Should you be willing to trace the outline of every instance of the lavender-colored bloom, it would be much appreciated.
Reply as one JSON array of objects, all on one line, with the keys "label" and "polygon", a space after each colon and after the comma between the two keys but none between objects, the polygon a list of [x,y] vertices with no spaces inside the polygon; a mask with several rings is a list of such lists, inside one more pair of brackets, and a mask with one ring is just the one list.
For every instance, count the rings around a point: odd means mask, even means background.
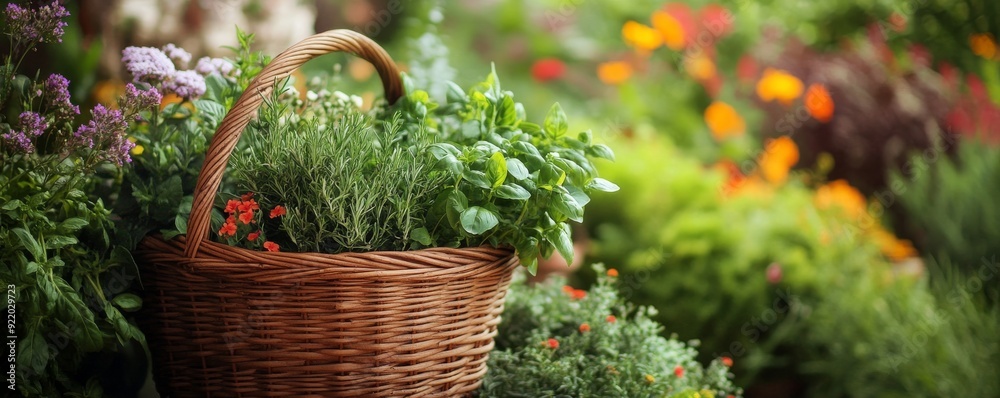
[{"label": "lavender-colored bloom", "polygon": [[122,52],[122,61],[126,69],[133,77],[134,82],[143,82],[154,84],[167,80],[177,72],[175,66],[169,57],[163,52],[158,49],[150,47],[127,47]]},{"label": "lavender-colored bloom", "polygon": [[4,12],[7,26],[7,33],[23,43],[30,44],[52,42],[61,42],[64,32],[64,28],[69,24],[61,19],[70,15],[68,11],[56,0],[50,4],[34,9],[22,7],[14,3],[8,4]]},{"label": "lavender-colored bloom", "polygon": [[99,103],[92,111],[93,118],[89,123],[80,126],[74,134],[73,144],[95,149],[100,152],[99,158],[114,162],[119,166],[132,160],[128,152],[135,145],[126,139],[126,130],[128,126],[122,111],[117,109],[109,110]]},{"label": "lavender-colored bloom", "polygon": [[129,113],[135,113],[136,120],[140,119],[138,112],[158,106],[162,100],[162,96],[156,89],[151,87],[146,90],[141,90],[131,83],[126,85],[125,96],[119,100],[119,107]]},{"label": "lavender-colored bloom", "polygon": [[192,56],[190,53],[185,50],[171,43],[162,47],[162,52],[166,54],[168,58],[172,60],[177,67],[182,68],[187,68],[189,63],[191,62]]},{"label": "lavender-colored bloom", "polygon": [[33,140],[44,133],[44,130],[48,127],[43,117],[39,114],[34,112],[27,111],[21,113],[19,117],[19,122],[21,130],[12,130],[7,133],[0,135],[4,142],[20,152],[26,153],[30,153],[34,152]]},{"label": "lavender-colored bloom", "polygon": [[44,83],[44,88],[46,101],[46,105],[50,111],[60,116],[67,116],[78,115],[80,111],[78,106],[72,104],[68,87],[70,81],[63,76],[58,74],[53,74],[48,77]]},{"label": "lavender-colored bloom", "polygon": [[218,75],[225,77],[231,77],[234,72],[234,65],[230,62],[222,58],[218,58],[202,57],[198,62],[194,70],[203,76]]},{"label": "lavender-colored bloom", "polygon": [[204,78],[195,71],[189,70],[187,71],[180,71],[174,74],[173,79],[164,83],[163,88],[164,90],[172,92],[185,99],[193,99],[199,97],[205,93],[207,88]]}]

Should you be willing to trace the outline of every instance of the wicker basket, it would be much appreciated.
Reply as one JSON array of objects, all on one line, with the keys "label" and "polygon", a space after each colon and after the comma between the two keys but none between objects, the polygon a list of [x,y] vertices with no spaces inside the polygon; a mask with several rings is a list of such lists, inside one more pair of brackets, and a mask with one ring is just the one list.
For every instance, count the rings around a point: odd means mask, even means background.
[{"label": "wicker basket", "polygon": [[398,71],[384,50],[364,36],[352,31],[334,30],[310,37],[277,56],[256,78],[226,116],[211,143],[196,188],[187,236],[165,241],[158,237],[146,237],[137,251],[146,295],[140,321],[151,348],[157,387],[167,396],[303,397],[308,396],[462,396],[474,391],[481,383],[513,269],[518,261],[510,250],[485,247],[453,249],[437,248],[413,251],[328,254],[253,251],[208,241],[211,208],[229,157],[241,133],[276,83],[311,58],[334,51],[346,51],[375,64],[391,102],[403,94]]}]

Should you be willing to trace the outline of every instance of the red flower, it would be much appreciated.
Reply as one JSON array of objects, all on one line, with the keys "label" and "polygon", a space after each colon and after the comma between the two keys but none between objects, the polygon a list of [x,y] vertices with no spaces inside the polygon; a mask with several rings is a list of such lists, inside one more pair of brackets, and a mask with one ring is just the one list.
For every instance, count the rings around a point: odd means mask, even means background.
[{"label": "red flower", "polygon": [[565,71],[565,64],[560,60],[552,58],[545,58],[535,62],[531,69],[532,75],[536,81],[545,82],[557,79],[561,77]]},{"label": "red flower", "polygon": [[256,241],[260,234],[260,231],[256,231],[249,234],[248,233],[247,239],[250,241]]},{"label": "red flower", "polygon": [[619,275],[618,271],[614,268],[612,268],[607,270],[607,275],[610,277],[618,277]]},{"label": "red flower", "polygon": [[225,236],[227,235],[231,236],[235,235],[237,228],[235,224],[230,222],[226,222],[218,232],[220,236]]},{"label": "red flower", "polygon": [[226,220],[226,223],[230,223],[234,224],[236,223],[236,219],[233,215],[229,215]]},{"label": "red flower", "polygon": [[613,315],[609,315],[606,317],[606,321],[609,323],[615,323],[616,321],[616,317]]},{"label": "red flower", "polygon": [[588,293],[584,290],[580,290],[578,289],[573,291],[571,295],[573,299],[577,300],[581,300],[585,298],[587,294]]},{"label": "red flower", "polygon": [[252,199],[251,198],[254,196],[254,192],[247,192],[241,196],[241,200],[243,201],[247,201]]},{"label": "red flower", "polygon": [[266,250],[271,252],[275,252],[279,251],[280,247],[279,245],[275,243],[270,241],[266,241],[263,245],[263,246]]},{"label": "red flower", "polygon": [[241,202],[237,207],[240,212],[244,212],[252,210],[259,210],[259,206],[257,202],[253,199],[249,199],[249,200]]},{"label": "red flower", "polygon": [[679,365],[674,368],[674,374],[679,378],[683,378],[684,374],[684,368],[681,366]]},{"label": "red flower", "polygon": [[573,291],[575,290],[572,286],[568,285],[564,285],[562,288],[562,291],[568,294],[572,295]]},{"label": "red flower", "polygon": [[709,4],[700,9],[701,23],[711,35],[714,40],[717,40],[732,30],[733,24],[735,17],[729,10],[722,6],[717,4]]},{"label": "red flower", "polygon": [[743,55],[738,61],[736,74],[739,81],[743,83],[752,83],[756,78],[758,74],[758,68],[757,63],[754,58],[748,55]]},{"label": "red flower", "polygon": [[278,205],[273,208],[268,216],[272,219],[286,214],[286,209],[282,206]]},{"label": "red flower", "polygon": [[769,283],[774,284],[779,283],[782,279],[783,275],[782,270],[780,264],[776,263],[772,263],[767,267],[766,272],[766,278]]},{"label": "red flower", "polygon": [[727,367],[731,367],[733,366],[733,362],[732,358],[728,357],[722,357],[721,360],[722,364]]},{"label": "red flower", "polygon": [[559,343],[556,339],[552,338],[549,338],[546,343],[547,346],[552,349],[556,349],[559,347]]},{"label": "red flower", "polygon": [[228,213],[233,213],[237,208],[240,204],[240,201],[238,201],[234,199],[230,199],[227,203],[225,208],[225,212]]},{"label": "red flower", "polygon": [[591,328],[588,323],[582,323],[579,327],[579,331],[582,333],[590,332]]},{"label": "red flower", "polygon": [[245,224],[250,224],[253,220],[253,211],[251,210],[250,210],[242,212],[239,216],[239,220]]}]

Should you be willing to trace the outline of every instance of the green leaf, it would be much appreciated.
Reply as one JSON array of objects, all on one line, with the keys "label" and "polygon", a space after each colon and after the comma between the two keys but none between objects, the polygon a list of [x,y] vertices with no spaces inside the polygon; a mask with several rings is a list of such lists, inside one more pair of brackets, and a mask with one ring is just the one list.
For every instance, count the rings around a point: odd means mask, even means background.
[{"label": "green leaf", "polygon": [[592,131],[588,129],[587,131],[581,132],[578,136],[578,140],[584,144],[587,145],[591,145],[593,139],[593,135]]},{"label": "green leaf", "polygon": [[42,336],[38,331],[29,329],[25,338],[18,345],[19,352],[17,353],[16,364],[22,364],[38,373],[45,369],[50,357],[48,345]]},{"label": "green leaf", "polygon": [[482,133],[480,122],[477,120],[469,120],[462,123],[461,130],[463,137],[471,139],[479,137]]},{"label": "green leaf", "polygon": [[427,150],[431,153],[434,158],[439,160],[449,155],[456,156],[456,157],[462,153],[453,145],[448,143],[435,143],[437,144],[430,145]]},{"label": "green leaf", "polygon": [[461,215],[468,207],[468,200],[465,194],[461,191],[455,190],[448,195],[446,205],[446,215],[450,224],[456,226],[460,224],[461,220]]},{"label": "green leaf", "polygon": [[35,261],[41,262],[45,262],[45,250],[31,234],[26,229],[20,228],[15,228],[11,230],[17,236],[20,241],[22,246],[31,254]]},{"label": "green leaf", "polygon": [[22,203],[20,200],[15,199],[7,202],[3,205],[0,209],[7,211],[13,210],[19,207]]},{"label": "green leaf", "polygon": [[566,261],[568,264],[572,264],[574,252],[573,242],[571,236],[570,227],[568,223],[562,223],[556,228],[548,231],[546,235],[547,240],[550,242]]},{"label": "green leaf", "polygon": [[123,293],[116,296],[112,299],[112,303],[120,308],[125,311],[131,312],[139,310],[142,306],[142,299],[136,295],[131,293]]},{"label": "green leaf", "polygon": [[583,210],[575,198],[568,193],[563,192],[559,192],[552,196],[551,203],[552,209],[570,219],[578,222],[582,222]]},{"label": "green leaf", "polygon": [[589,189],[602,192],[617,192],[620,188],[619,186],[605,179],[601,178],[594,178],[591,182],[587,184],[586,188]]},{"label": "green leaf", "polygon": [[202,99],[197,99],[192,101],[195,107],[199,112],[201,117],[207,121],[210,128],[218,125],[222,120],[226,114],[226,110],[224,106],[214,101]]},{"label": "green leaf", "polygon": [[568,127],[567,119],[565,114],[558,103],[554,103],[545,119],[544,124],[545,129],[548,135],[554,138],[559,138],[566,134]]},{"label": "green leaf", "polygon": [[577,202],[581,207],[586,206],[590,201],[590,197],[581,189],[575,186],[567,184],[563,186],[566,190]]},{"label": "green leaf", "polygon": [[66,246],[71,245],[78,243],[77,238],[73,237],[58,235],[60,236],[51,236],[45,240],[45,247],[48,249],[60,249]]},{"label": "green leaf", "polygon": [[432,239],[428,231],[425,227],[421,227],[415,229],[411,231],[410,236],[412,240],[416,241],[425,246],[429,246],[433,243]]},{"label": "green leaf", "polygon": [[463,171],[463,178],[471,184],[478,187],[485,189],[491,189],[492,185],[492,182],[488,176],[484,173],[480,171],[467,169]]},{"label": "green leaf", "polygon": [[529,177],[530,174],[528,170],[520,160],[516,158],[510,158],[506,160],[509,174],[516,180],[523,180]]},{"label": "green leaf", "polygon": [[516,152],[540,157],[540,154],[538,150],[534,145],[529,142],[521,141],[517,141],[510,143]]},{"label": "green leaf", "polygon": [[607,145],[601,144],[596,144],[591,146],[587,150],[588,154],[594,157],[606,159],[613,161],[615,160],[615,156],[612,150]]},{"label": "green leaf", "polygon": [[88,221],[82,218],[69,218],[60,223],[58,228],[60,232],[74,232],[90,224]]},{"label": "green leaf", "polygon": [[505,180],[508,170],[506,160],[501,152],[498,151],[493,154],[487,162],[486,169],[486,175],[491,183],[491,190],[501,186]]},{"label": "green leaf", "polygon": [[458,159],[454,155],[448,154],[443,157],[444,158],[439,159],[435,167],[438,169],[446,171],[453,175],[461,175],[466,166]]},{"label": "green leaf", "polygon": [[496,196],[500,198],[506,199],[517,200],[524,200],[529,199],[531,195],[529,191],[522,187],[518,185],[514,184],[506,184],[499,187],[495,192]]},{"label": "green leaf", "polygon": [[515,103],[512,97],[505,94],[498,105],[495,123],[496,126],[516,126],[518,121],[517,112],[515,108]]},{"label": "green leaf", "polygon": [[455,102],[462,103],[466,102],[467,96],[465,92],[461,87],[454,83],[449,81],[450,82],[446,82],[448,89],[446,94],[446,98],[449,103]]},{"label": "green leaf", "polygon": [[461,223],[466,232],[475,235],[479,235],[491,229],[497,225],[499,221],[497,215],[491,211],[482,207],[476,206],[472,206],[461,213]]},{"label": "green leaf", "polygon": [[175,225],[176,231],[180,234],[186,234],[187,230],[187,222],[188,218],[182,214],[178,214],[175,218]]}]

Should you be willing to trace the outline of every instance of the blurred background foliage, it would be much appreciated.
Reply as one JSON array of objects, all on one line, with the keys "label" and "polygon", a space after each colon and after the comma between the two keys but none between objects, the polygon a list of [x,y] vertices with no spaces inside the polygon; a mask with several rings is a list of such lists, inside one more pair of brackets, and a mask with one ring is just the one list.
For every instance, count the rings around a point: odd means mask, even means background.
[{"label": "blurred background foliage", "polygon": [[[531,114],[543,114],[550,103],[559,101],[578,131],[589,129],[617,152],[618,161],[601,165],[601,174],[622,186],[619,194],[595,197],[586,217],[587,262],[601,261],[619,267],[622,297],[659,309],[656,319],[682,339],[700,339],[703,362],[724,354],[734,359],[736,380],[750,396],[997,396],[1000,362],[998,296],[1000,144],[1000,4],[993,0],[851,0],[834,2],[721,0],[712,1],[510,0],[411,1],[391,0],[219,0],[229,8],[205,7],[201,1],[164,2],[177,5],[177,20],[203,31],[222,29],[232,38],[232,23],[217,23],[225,12],[237,13],[250,24],[308,24],[314,31],[349,27],[374,37],[431,96],[444,96],[444,81],[473,85],[492,64]],[[49,55],[52,65],[75,65],[75,73],[92,76],[91,101],[101,101],[120,86],[121,72],[95,60],[134,44],[159,46],[175,40],[165,27],[159,35],[143,34],[127,17],[107,18],[86,10],[101,2],[82,1],[81,16],[80,46],[61,46],[72,51]],[[379,96],[379,79],[365,62],[342,56],[325,56],[308,64],[296,78],[332,74],[343,91],[361,95],[369,105]],[[209,33],[180,33],[204,38],[195,55],[226,54]],[[298,39],[259,32],[265,52]],[[283,7],[308,10],[313,20],[280,18]],[[570,278],[581,286],[595,278],[586,268]]]}]

